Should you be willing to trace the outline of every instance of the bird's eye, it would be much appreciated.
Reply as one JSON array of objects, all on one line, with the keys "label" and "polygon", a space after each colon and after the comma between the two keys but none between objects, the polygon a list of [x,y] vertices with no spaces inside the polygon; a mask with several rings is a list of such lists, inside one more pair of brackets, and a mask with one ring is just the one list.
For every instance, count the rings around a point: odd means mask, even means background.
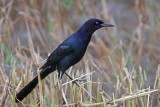
[{"label": "bird's eye", "polygon": [[95,22],[96,25],[99,25],[99,22]]}]

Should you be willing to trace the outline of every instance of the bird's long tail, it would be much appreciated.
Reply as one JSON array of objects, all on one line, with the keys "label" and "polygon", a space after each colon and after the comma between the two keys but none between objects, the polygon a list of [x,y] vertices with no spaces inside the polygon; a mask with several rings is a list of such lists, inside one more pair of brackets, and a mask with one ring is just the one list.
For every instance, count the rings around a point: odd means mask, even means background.
[{"label": "bird's long tail", "polygon": [[[18,102],[23,100],[36,86],[38,83],[38,76],[36,76],[33,80],[24,87],[16,96],[16,103],[18,103]],[[52,72],[56,70],[56,67],[53,67],[49,66],[43,69],[42,70],[40,73],[41,81],[43,79]]]}]

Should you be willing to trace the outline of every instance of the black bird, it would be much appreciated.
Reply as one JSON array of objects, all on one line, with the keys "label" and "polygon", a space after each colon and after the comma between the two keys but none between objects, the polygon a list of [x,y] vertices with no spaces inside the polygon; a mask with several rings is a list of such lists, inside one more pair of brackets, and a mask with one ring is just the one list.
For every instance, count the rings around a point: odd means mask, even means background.
[{"label": "black bird", "polygon": [[[85,53],[88,45],[91,39],[92,34],[97,30],[103,27],[114,27],[114,25],[109,24],[99,19],[93,18],[85,22],[82,26],[78,31],[74,33],[61,43],[51,54],[48,58],[46,62],[40,69],[41,69],[40,76],[41,80],[43,79],[52,72],[56,70],[57,68],[58,72],[58,77],[61,79],[63,75],[67,69],[75,64],[81,60]],[[36,86],[38,83],[38,76],[36,76],[33,80],[24,87],[16,96],[16,102],[22,101]]]}]

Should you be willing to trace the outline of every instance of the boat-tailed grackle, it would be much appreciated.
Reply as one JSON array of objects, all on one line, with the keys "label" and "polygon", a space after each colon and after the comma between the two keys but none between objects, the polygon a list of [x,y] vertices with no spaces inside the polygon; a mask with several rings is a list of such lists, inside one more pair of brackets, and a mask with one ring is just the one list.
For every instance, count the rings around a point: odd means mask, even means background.
[{"label": "boat-tailed grackle", "polygon": [[[45,64],[41,67],[40,78],[43,79],[52,72],[56,70],[57,68],[58,72],[58,77],[61,79],[63,75],[67,69],[75,64],[81,60],[85,53],[88,45],[91,39],[92,34],[97,30],[103,27],[114,27],[114,25],[109,24],[99,19],[93,18],[85,22],[82,26],[78,31],[74,33],[61,43],[51,54],[48,58]],[[16,102],[22,101],[36,86],[38,83],[38,76],[36,76],[33,80],[24,87],[16,96]]]}]

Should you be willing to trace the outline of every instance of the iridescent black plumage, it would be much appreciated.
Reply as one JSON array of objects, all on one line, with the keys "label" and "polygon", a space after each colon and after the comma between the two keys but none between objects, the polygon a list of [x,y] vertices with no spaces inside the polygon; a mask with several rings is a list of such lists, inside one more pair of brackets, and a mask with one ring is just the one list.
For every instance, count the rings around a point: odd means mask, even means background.
[{"label": "iridescent black plumage", "polygon": [[[67,69],[75,64],[81,60],[85,53],[88,45],[90,41],[92,34],[98,29],[102,27],[113,27],[113,25],[109,24],[106,23],[99,19],[92,18],[85,22],[79,30],[70,36],[59,45],[57,49],[56,48],[48,58],[46,62],[40,69],[43,70],[40,72],[40,76],[42,80],[43,79],[52,72],[56,70],[57,69],[59,73],[59,78],[62,78],[63,75]],[[22,101],[36,86],[38,83],[38,76],[36,76],[33,80],[22,89],[16,96],[16,102]]]}]

